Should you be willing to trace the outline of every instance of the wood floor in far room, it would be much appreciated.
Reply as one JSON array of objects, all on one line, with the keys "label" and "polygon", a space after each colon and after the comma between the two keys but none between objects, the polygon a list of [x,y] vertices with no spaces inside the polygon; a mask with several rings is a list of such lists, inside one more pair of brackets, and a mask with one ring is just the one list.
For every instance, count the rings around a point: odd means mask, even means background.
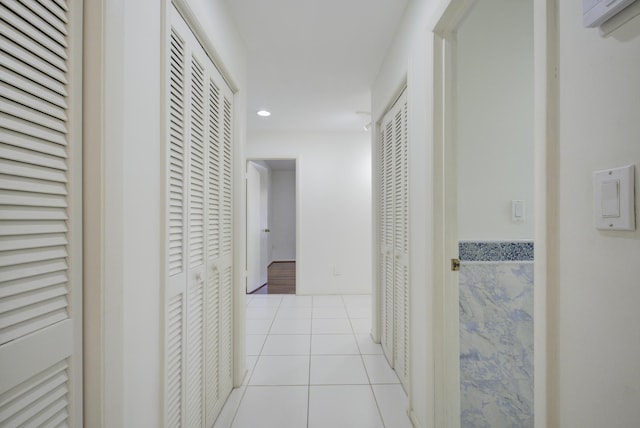
[{"label": "wood floor in far room", "polygon": [[296,294],[296,264],[294,260],[293,262],[275,262],[270,265],[268,269],[268,277],[267,284],[254,292],[254,294]]}]

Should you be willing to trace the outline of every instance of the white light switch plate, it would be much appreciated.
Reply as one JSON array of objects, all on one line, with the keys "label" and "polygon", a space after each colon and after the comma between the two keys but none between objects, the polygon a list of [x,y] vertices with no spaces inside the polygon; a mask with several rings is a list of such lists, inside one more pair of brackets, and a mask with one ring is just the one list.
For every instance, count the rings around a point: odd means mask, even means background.
[{"label": "white light switch plate", "polygon": [[624,230],[631,231],[635,230],[635,186],[634,165],[620,167],[594,172],[594,214],[595,228],[603,230]]}]

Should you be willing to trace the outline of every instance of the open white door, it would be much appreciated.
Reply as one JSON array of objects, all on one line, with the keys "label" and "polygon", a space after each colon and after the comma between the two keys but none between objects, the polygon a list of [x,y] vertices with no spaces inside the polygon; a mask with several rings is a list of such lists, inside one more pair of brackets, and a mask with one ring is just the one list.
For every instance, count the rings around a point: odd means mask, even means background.
[{"label": "open white door", "polygon": [[247,165],[247,277],[247,282],[246,289],[247,293],[251,293],[266,283],[267,279],[267,267],[263,257],[266,253],[266,227],[264,219],[263,182],[261,173],[254,163],[250,161]]}]

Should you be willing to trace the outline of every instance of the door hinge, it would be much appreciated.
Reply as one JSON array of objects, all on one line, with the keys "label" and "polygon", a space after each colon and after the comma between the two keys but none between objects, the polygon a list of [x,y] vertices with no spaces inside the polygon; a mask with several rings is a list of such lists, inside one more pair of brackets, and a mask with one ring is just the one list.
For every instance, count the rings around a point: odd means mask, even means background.
[{"label": "door hinge", "polygon": [[451,271],[459,271],[460,269],[460,265],[461,263],[459,259],[455,258],[456,259],[451,259]]}]

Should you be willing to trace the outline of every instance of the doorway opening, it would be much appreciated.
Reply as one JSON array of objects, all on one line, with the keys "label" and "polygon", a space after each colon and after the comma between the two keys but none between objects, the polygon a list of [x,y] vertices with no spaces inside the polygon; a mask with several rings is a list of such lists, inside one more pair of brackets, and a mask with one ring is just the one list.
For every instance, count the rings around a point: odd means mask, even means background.
[{"label": "doorway opening", "polygon": [[247,161],[247,270],[246,294],[296,294],[296,252],[297,226],[296,203],[296,159],[252,159]]},{"label": "doorway opening", "polygon": [[[496,0],[458,0],[450,4],[435,29],[436,133],[436,157],[443,159],[442,169],[436,172],[437,187],[441,189],[435,201],[443,207],[437,222],[440,230],[437,243],[443,258],[438,264],[443,307],[439,317],[445,327],[439,348],[445,350],[438,357],[448,395],[439,410],[445,426],[475,426],[480,421],[495,426],[534,426],[534,259],[533,254],[534,224],[534,122],[533,3],[526,1],[506,5]],[[510,18],[499,24],[492,19],[497,13]]]}]

